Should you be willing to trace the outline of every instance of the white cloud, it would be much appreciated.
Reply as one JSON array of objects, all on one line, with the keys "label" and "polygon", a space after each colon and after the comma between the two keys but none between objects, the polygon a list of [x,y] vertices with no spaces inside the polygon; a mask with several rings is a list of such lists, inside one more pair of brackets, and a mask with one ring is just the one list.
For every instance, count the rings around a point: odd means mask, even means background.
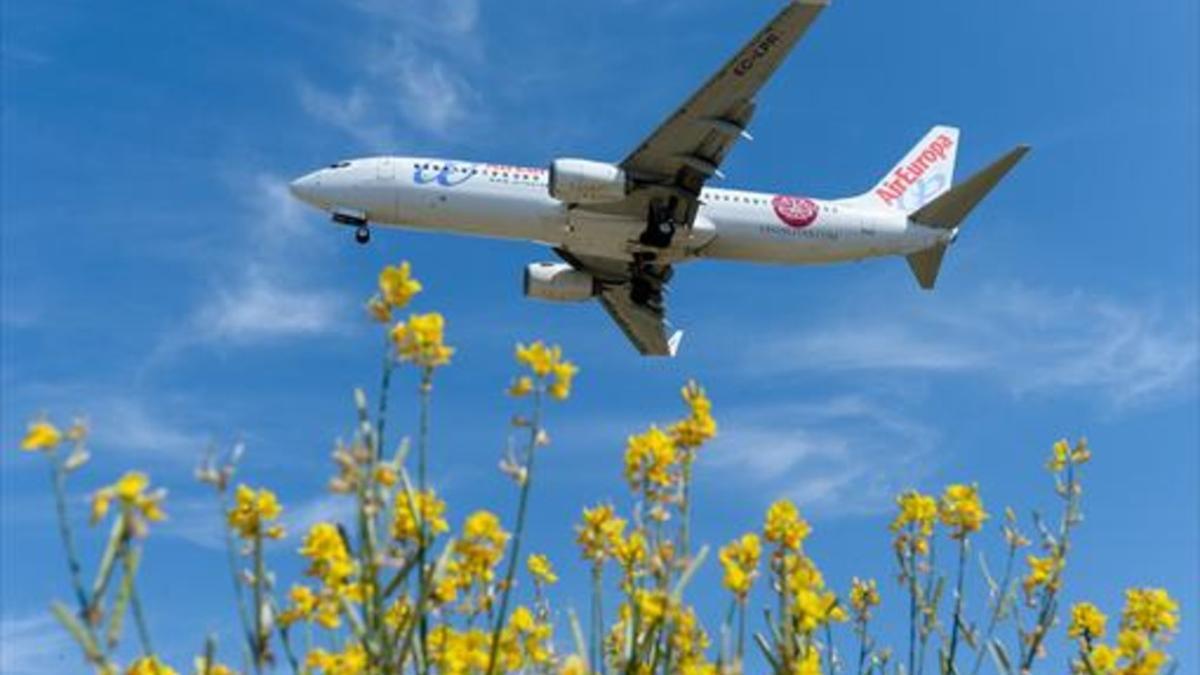
[{"label": "white cloud", "polygon": [[194,330],[190,333],[193,337],[206,341],[244,344],[291,337],[319,335],[331,332],[335,327],[343,309],[343,300],[336,294],[331,292],[289,288],[266,278],[252,269],[246,272],[245,277],[232,287],[217,289],[207,303],[198,309],[193,319]]},{"label": "white cloud", "polygon": [[476,32],[480,12],[477,0],[461,0],[419,5],[413,1],[350,0],[349,5],[360,13],[369,25],[355,50],[363,56],[353,66],[352,83],[345,93],[330,90],[306,79],[299,80],[298,92],[303,109],[315,119],[343,131],[370,150],[385,151],[396,145],[398,134],[393,121],[400,116],[417,130],[445,137],[471,116],[476,93],[452,64],[452,60],[475,59],[479,51]]},{"label": "white cloud", "polygon": [[321,268],[310,260],[317,252],[313,245],[312,224],[305,207],[289,193],[286,180],[270,173],[250,176],[232,176],[228,182],[233,186],[254,188],[245,195],[245,240],[238,243],[237,252],[222,261],[226,272],[212,281],[208,292],[182,328],[169,334],[151,361],[173,354],[182,348],[199,343],[228,344],[244,346],[299,337],[307,337],[333,333],[343,322],[349,303],[338,292],[315,285],[310,270]]},{"label": "white cloud", "polygon": [[809,513],[832,515],[875,513],[889,508],[893,494],[912,486],[933,468],[930,458],[937,439],[935,431],[865,397],[846,396],[819,403],[791,405],[730,412],[722,418],[722,432],[702,459],[716,468],[732,490],[744,492],[746,482],[755,486],[759,494],[769,494],[771,498],[788,496]]},{"label": "white cloud", "polygon": [[1197,372],[1198,322],[1194,311],[1182,309],[1167,310],[1151,303],[1129,304],[1078,292],[1058,295],[1017,286],[996,287],[938,302],[900,303],[868,309],[856,308],[853,317],[821,319],[811,330],[767,340],[745,359],[754,364],[770,363],[773,371],[920,371],[934,373],[975,373],[991,377],[1017,394],[1071,391],[1096,392],[1114,406],[1136,405],[1194,385]]},{"label": "white cloud", "polygon": [[9,675],[54,675],[59,673],[85,670],[82,657],[64,629],[47,611],[20,616],[6,615],[0,618],[0,672]]}]

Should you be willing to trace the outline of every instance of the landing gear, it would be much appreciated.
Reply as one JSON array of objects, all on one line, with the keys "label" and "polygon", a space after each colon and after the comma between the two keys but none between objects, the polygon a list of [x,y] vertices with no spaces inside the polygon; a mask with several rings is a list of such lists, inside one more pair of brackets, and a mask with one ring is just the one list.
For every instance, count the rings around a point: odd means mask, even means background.
[{"label": "landing gear", "polygon": [[361,245],[365,245],[369,243],[371,236],[370,228],[365,224],[361,224],[355,230],[354,237],[356,242]]},{"label": "landing gear", "polygon": [[648,209],[646,228],[639,237],[639,242],[646,246],[657,248],[668,248],[678,227],[673,217],[676,203],[674,197],[669,205],[664,205],[660,202],[653,202]]}]

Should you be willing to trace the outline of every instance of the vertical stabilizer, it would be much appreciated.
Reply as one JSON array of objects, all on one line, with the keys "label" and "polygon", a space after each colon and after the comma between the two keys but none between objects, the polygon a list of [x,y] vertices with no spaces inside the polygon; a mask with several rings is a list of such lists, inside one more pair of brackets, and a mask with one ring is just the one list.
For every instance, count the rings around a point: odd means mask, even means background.
[{"label": "vertical stabilizer", "polygon": [[959,129],[948,126],[935,126],[869,191],[855,198],[855,202],[880,208],[898,209],[907,212],[915,211],[939,196],[951,187],[959,138]]}]

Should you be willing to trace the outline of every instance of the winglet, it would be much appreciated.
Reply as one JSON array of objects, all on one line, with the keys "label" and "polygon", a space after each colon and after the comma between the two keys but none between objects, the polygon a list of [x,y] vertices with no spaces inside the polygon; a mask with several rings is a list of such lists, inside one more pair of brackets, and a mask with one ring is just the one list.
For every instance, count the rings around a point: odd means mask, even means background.
[{"label": "winglet", "polygon": [[676,330],[668,340],[668,344],[669,356],[673,358],[676,354],[683,337],[684,332],[681,330]]}]

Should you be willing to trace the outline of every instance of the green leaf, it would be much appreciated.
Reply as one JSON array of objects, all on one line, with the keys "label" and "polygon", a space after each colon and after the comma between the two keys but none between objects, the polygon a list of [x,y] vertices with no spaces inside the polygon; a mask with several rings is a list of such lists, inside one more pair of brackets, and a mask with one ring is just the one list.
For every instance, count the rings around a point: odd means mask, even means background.
[{"label": "green leaf", "polygon": [[778,674],[783,673],[783,668],[776,657],[773,653],[765,637],[760,633],[754,633],[754,640],[760,649],[763,655],[770,664],[773,671]]},{"label": "green leaf", "polygon": [[587,669],[591,672],[591,667],[588,663],[586,639],[585,640],[581,624],[576,613],[573,608],[568,608],[568,618],[577,656],[583,660],[588,667]]},{"label": "green leaf", "polygon": [[90,599],[89,606],[95,608],[99,607],[102,598],[111,579],[117,557],[123,547],[125,522],[123,514],[114,519],[106,547],[102,555],[101,560],[92,588],[92,594]]},{"label": "green leaf", "polygon": [[672,597],[677,601],[681,598],[686,587],[707,556],[709,548],[706,544],[698,552],[685,569],[678,580],[672,593]]},{"label": "green leaf", "polygon": [[102,661],[103,655],[89,631],[69,609],[59,601],[52,603],[51,610],[53,614],[71,635],[80,646],[88,660],[94,663]]},{"label": "green leaf", "polygon": [[[115,599],[111,614],[109,626],[106,635],[106,640],[110,649],[115,648],[118,644],[123,627],[125,614],[133,593],[133,582],[135,577],[134,573],[126,573],[122,576],[122,580]],[[128,564],[132,570],[136,570],[140,561],[138,552],[130,547],[124,554],[133,558]]]}]

